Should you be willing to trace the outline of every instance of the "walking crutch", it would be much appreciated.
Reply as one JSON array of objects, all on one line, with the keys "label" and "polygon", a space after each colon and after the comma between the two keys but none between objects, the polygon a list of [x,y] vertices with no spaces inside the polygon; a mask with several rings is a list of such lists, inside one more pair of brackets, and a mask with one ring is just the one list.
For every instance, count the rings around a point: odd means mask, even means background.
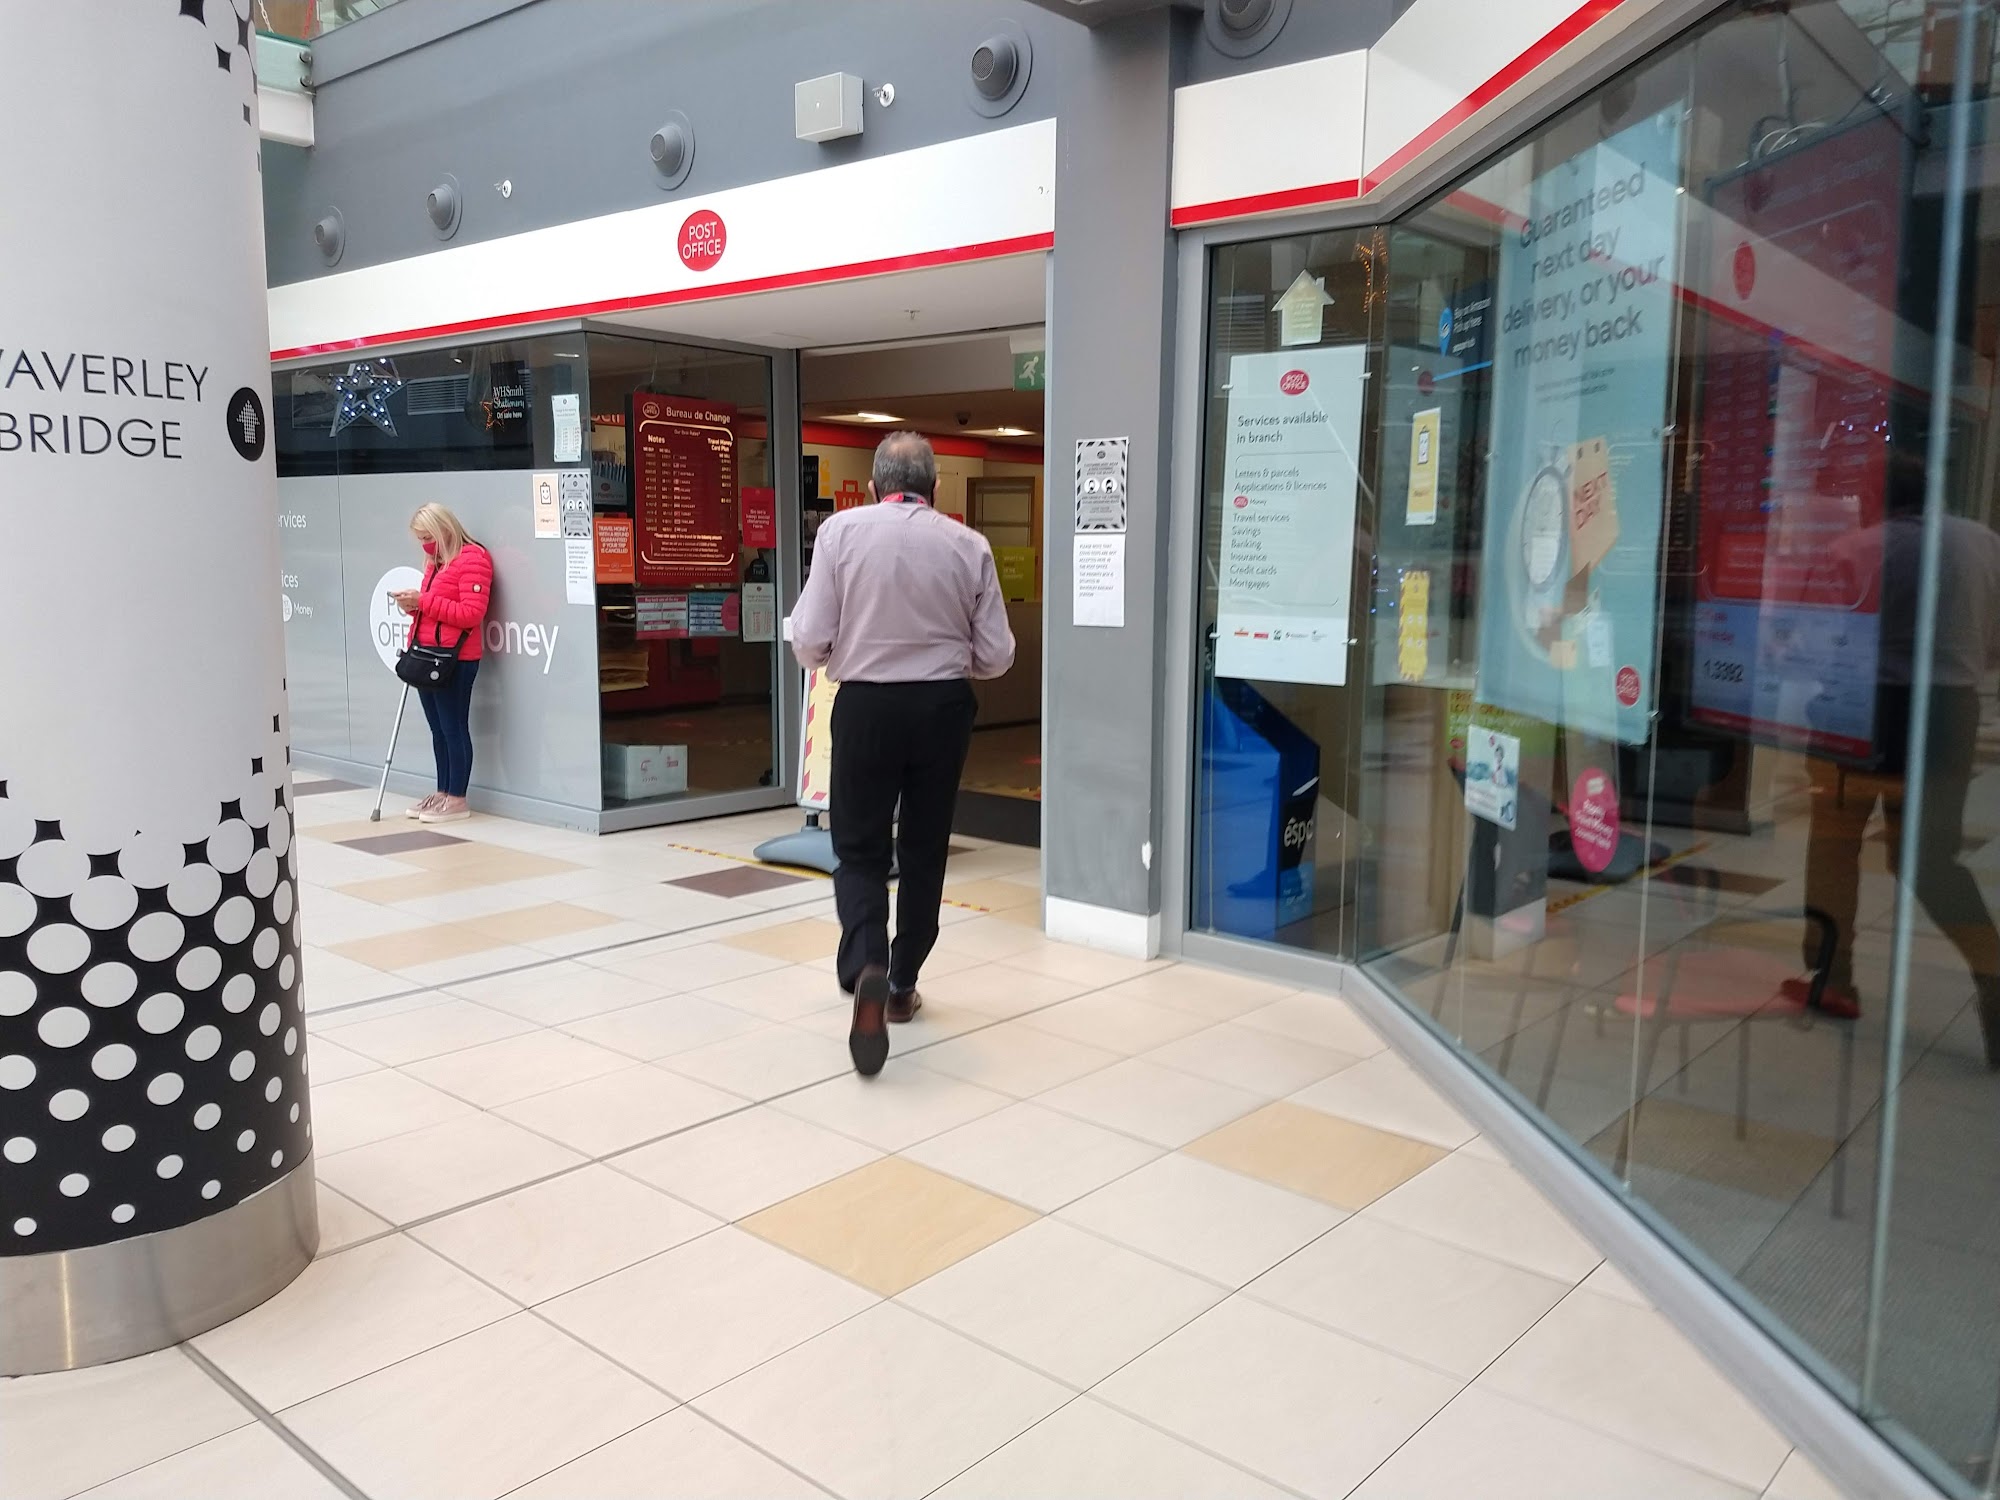
[{"label": "walking crutch", "polygon": [[379,822],[382,814],[382,807],[394,753],[410,691],[409,685],[404,682],[385,757],[376,802],[370,814],[369,822]]}]

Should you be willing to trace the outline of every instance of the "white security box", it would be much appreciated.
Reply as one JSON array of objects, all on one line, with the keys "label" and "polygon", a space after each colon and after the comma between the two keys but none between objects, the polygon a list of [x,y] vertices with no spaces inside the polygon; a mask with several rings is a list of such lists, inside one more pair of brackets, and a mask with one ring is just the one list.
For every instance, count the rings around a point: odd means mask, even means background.
[{"label": "white security box", "polygon": [[835,73],[795,84],[795,134],[800,141],[822,142],[859,135],[863,132],[863,80],[857,75]]}]

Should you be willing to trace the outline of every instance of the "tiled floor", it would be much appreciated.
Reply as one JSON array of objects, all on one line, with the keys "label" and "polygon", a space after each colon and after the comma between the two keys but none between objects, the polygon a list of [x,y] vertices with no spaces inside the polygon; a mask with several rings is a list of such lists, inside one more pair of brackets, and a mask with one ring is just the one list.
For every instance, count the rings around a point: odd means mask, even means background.
[{"label": "tiled floor", "polygon": [[926,1007],[873,1083],[848,1072],[826,882],[772,879],[744,856],[792,814],[602,839],[479,819],[450,843],[363,821],[367,792],[328,790],[299,803],[323,1254],[266,1307],[179,1348],[114,1367],[0,1383],[0,1495],[34,1497],[870,1497],[1363,1497],[1367,1500],[1827,1500],[1825,1481],[1337,997],[1058,946],[1038,933],[1034,854],[972,846],[958,856]]}]

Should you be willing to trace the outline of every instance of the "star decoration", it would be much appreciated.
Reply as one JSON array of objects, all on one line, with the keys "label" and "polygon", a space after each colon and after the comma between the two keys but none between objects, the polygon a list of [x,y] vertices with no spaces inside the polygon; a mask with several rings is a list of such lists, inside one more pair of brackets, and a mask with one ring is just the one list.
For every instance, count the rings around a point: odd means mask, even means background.
[{"label": "star decoration", "polygon": [[338,405],[329,436],[334,436],[358,421],[363,421],[392,436],[397,434],[388,401],[404,387],[392,361],[385,358],[353,362],[345,372],[333,376],[333,385],[338,398]]}]

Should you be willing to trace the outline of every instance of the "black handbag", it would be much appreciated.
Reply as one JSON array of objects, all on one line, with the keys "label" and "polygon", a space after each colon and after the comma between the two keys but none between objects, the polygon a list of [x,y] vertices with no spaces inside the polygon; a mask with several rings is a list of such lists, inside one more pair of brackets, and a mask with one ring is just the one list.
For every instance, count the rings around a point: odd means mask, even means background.
[{"label": "black handbag", "polygon": [[411,644],[397,659],[394,671],[403,682],[421,692],[438,692],[448,687],[455,678],[460,661],[459,653],[470,631],[462,630],[456,643],[451,647],[418,644],[415,638],[420,622],[412,627]]}]

